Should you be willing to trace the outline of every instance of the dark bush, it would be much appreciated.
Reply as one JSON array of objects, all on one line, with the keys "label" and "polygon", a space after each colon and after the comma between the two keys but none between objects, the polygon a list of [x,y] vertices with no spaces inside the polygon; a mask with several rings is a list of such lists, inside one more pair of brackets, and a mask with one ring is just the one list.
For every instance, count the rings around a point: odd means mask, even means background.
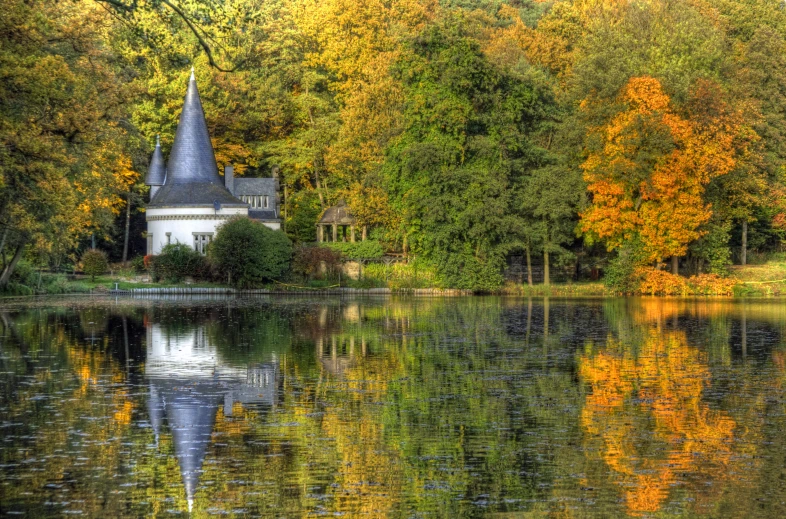
[{"label": "dark bush", "polygon": [[81,256],[82,269],[85,274],[91,276],[91,280],[95,280],[95,277],[104,274],[108,268],[108,262],[106,254],[104,252],[94,249],[89,249]]},{"label": "dark bush", "polygon": [[175,283],[183,281],[186,277],[203,278],[207,276],[209,271],[206,258],[186,244],[176,243],[174,244],[166,245],[158,256],[153,257],[149,264],[154,278],[163,279]]},{"label": "dark bush", "polygon": [[467,289],[477,292],[491,292],[498,289],[504,281],[502,270],[504,266],[504,259],[499,256],[493,256],[489,258],[480,259],[469,253],[447,253],[438,261],[434,262],[440,279],[439,284],[447,288]]},{"label": "dark bush", "polygon": [[341,252],[330,248],[320,246],[308,245],[299,245],[295,249],[292,267],[293,273],[309,280],[315,279],[332,278],[336,276],[341,268]]},{"label": "dark bush", "polygon": [[213,242],[210,246],[208,253],[217,272],[228,280],[229,284],[241,287],[253,287],[266,281],[279,280],[288,272],[292,255],[292,247],[290,239],[282,232],[273,230],[256,221],[243,217],[230,219],[220,227]]}]

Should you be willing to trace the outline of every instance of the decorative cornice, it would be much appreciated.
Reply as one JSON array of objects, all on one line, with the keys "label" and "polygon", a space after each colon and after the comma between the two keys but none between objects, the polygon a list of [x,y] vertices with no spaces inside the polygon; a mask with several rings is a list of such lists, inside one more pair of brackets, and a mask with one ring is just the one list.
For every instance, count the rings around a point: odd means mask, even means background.
[{"label": "decorative cornice", "polygon": [[183,215],[146,215],[146,221],[175,220],[226,220],[238,216],[237,214],[223,215],[200,214],[194,215],[183,214]]}]

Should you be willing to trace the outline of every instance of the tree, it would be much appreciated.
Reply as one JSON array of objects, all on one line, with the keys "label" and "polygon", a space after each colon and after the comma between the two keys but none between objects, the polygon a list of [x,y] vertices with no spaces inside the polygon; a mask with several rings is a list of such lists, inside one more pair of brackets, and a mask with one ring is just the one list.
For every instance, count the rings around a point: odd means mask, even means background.
[{"label": "tree", "polygon": [[35,6],[12,0],[0,2],[2,16],[0,67],[5,79],[0,87],[0,159],[3,163],[0,191],[0,222],[5,228],[2,246],[13,246],[15,250],[0,279],[0,287],[5,286],[29,244],[39,256],[48,256],[54,264],[59,264],[65,251],[74,250],[79,238],[90,232],[104,232],[122,201],[117,195],[137,178],[124,145],[126,132],[122,107],[129,93],[117,77],[103,42],[107,35],[109,15],[97,5],[44,1]]},{"label": "tree", "polygon": [[603,240],[610,251],[638,238],[643,248],[643,261],[650,262],[685,254],[687,245],[702,235],[701,225],[710,220],[711,208],[703,199],[705,188],[712,179],[729,173],[736,165],[741,127],[740,115],[727,106],[718,87],[710,82],[698,82],[686,109],[687,118],[675,113],[671,100],[663,91],[659,81],[647,76],[631,79],[621,93],[619,100],[622,110],[594,132],[588,146],[588,156],[582,167],[592,200],[590,206],[581,213],[581,228],[589,240]]},{"label": "tree", "polygon": [[514,229],[523,226],[514,190],[517,179],[542,160],[543,150],[529,138],[545,117],[550,104],[548,92],[519,77],[504,73],[489,62],[481,52],[478,43],[464,33],[461,18],[449,18],[426,30],[412,42],[409,57],[400,65],[399,74],[405,84],[405,130],[390,146],[385,166],[386,186],[395,211],[401,216],[401,227],[395,230],[400,240],[438,267],[445,284],[462,288],[493,289],[501,283],[501,269]]},{"label": "tree", "polygon": [[94,249],[89,249],[82,255],[81,262],[84,273],[91,276],[91,280],[94,281],[96,276],[104,274],[108,267],[108,263],[106,255],[104,252]]},{"label": "tree", "polygon": [[238,287],[248,288],[266,282],[279,280],[288,272],[292,254],[292,246],[290,240],[283,232],[272,230],[260,223],[248,218],[240,217],[228,221],[219,228],[215,238],[209,247],[208,253],[211,260],[222,275],[226,275],[229,283]]}]

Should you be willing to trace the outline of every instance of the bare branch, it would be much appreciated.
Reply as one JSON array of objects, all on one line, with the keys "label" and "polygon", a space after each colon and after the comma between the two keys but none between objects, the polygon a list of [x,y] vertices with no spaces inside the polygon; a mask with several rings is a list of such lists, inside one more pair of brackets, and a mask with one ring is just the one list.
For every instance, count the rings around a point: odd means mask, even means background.
[{"label": "bare branch", "polygon": [[174,12],[180,16],[190,29],[207,55],[210,65],[220,71],[225,72],[233,72],[238,67],[234,67],[231,69],[225,69],[218,65],[214,58],[209,44],[207,43],[193,23],[181,9],[167,0],[162,0],[161,2],[171,8]]}]

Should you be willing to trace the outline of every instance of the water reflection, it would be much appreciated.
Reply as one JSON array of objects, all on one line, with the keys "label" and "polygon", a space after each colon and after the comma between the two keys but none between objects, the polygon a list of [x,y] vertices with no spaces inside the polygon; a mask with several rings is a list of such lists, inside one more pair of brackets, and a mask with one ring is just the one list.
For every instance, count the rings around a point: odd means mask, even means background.
[{"label": "water reflection", "polygon": [[658,512],[669,495],[683,485],[690,485],[705,492],[720,488],[715,482],[730,473],[736,423],[727,413],[710,408],[703,398],[703,391],[712,381],[704,352],[688,346],[684,332],[660,331],[651,327],[635,353],[611,336],[600,351],[581,355],[579,362],[580,377],[591,387],[581,414],[581,423],[587,432],[587,444],[601,443],[597,448],[603,460],[613,471],[612,479],[621,487],[628,512],[632,515]]},{"label": "water reflection", "polygon": [[786,489],[780,476],[786,457],[786,392],[786,306],[778,304],[654,299],[575,301],[468,298],[464,299],[318,300],[271,298],[73,303],[0,312],[0,509],[39,518],[76,514],[99,517],[238,515],[252,517],[322,515],[383,517],[568,516],[781,516]]},{"label": "water reflection", "polygon": [[224,362],[206,332],[204,324],[190,329],[170,331],[159,323],[147,323],[147,349],[144,373],[149,385],[148,412],[157,443],[165,423],[170,431],[186,494],[189,511],[192,509],[202,467],[213,432],[219,407],[223,405],[223,415],[231,418],[235,402],[243,405],[256,404],[275,405],[278,397],[278,364],[276,360],[242,368],[235,367]]}]

